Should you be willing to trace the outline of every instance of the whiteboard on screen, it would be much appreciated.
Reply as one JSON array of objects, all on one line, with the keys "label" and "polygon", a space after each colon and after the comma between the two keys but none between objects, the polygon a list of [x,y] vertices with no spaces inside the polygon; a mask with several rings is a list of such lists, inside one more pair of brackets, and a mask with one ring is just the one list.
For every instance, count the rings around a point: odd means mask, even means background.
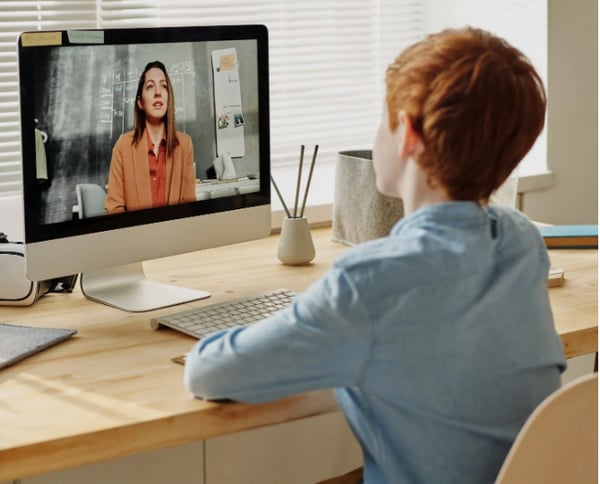
[{"label": "whiteboard on screen", "polygon": [[244,117],[242,107],[239,68],[236,49],[232,48],[211,51],[214,87],[215,121],[217,157],[228,153],[233,157],[241,157],[245,155],[244,132]]}]

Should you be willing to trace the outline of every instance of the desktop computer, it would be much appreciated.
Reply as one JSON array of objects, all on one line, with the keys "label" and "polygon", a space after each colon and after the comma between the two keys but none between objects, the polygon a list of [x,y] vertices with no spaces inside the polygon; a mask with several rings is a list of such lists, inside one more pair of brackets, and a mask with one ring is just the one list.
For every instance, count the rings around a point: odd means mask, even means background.
[{"label": "desktop computer", "polygon": [[[265,237],[270,233],[270,169],[268,31],[263,25],[234,25],[95,30],[69,30],[21,33],[18,43],[26,270],[28,279],[36,281],[80,273],[82,291],[88,298],[129,311],[144,311],[209,296],[208,292],[156,283],[145,278],[142,261]],[[149,111],[164,108],[164,141],[156,140],[156,145],[165,147],[166,159],[157,173],[148,147],[155,148],[150,138],[150,127],[160,118]],[[145,68],[162,65],[166,74],[154,84],[163,90],[151,107],[145,104]],[[156,176],[166,178],[161,190],[146,179]],[[145,113],[146,130],[138,131],[140,111]],[[175,133],[172,145],[169,133]]]}]

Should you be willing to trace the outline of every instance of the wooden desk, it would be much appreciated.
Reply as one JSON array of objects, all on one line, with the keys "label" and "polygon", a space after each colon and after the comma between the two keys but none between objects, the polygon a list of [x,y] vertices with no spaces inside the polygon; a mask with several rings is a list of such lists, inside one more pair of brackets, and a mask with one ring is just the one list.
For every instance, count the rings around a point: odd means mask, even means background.
[{"label": "wooden desk", "polygon": [[549,251],[552,267],[565,269],[565,281],[563,286],[550,289],[551,304],[555,320],[555,326],[562,339],[564,351],[567,358],[598,352],[598,257],[597,250],[570,250],[554,249]]},{"label": "wooden desk", "polygon": [[[263,405],[209,403],[191,398],[182,385],[182,367],[169,359],[188,350],[195,340],[170,330],[153,331],[148,324],[152,316],[184,309],[180,306],[139,314],[128,313],[88,301],[77,290],[71,294],[52,294],[44,297],[31,307],[0,307],[0,321],[42,327],[70,327],[78,330],[78,336],[0,371],[0,481],[34,475],[127,455],[336,411],[337,405],[330,391],[303,394]],[[331,242],[331,228],[312,230],[318,255],[312,265],[301,267],[290,267],[280,264],[276,257],[278,238],[274,236],[264,240],[153,261],[146,264],[146,272],[152,279],[212,291],[212,299],[189,304],[195,306],[243,296],[278,287],[302,290],[329,268],[334,257],[346,250],[345,246]],[[553,266],[564,268],[567,280],[564,287],[550,289],[557,327],[569,357],[597,351],[597,251],[552,251]]]}]

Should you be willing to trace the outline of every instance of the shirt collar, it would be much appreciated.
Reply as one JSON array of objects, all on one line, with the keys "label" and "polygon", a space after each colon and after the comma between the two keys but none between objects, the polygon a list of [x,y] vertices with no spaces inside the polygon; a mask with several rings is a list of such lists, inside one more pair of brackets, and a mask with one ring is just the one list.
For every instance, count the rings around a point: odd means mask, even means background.
[{"label": "shirt collar", "polygon": [[[154,146],[148,130],[146,126],[145,131],[147,141],[148,151],[152,151]],[[163,135],[160,142],[161,146],[166,144],[166,137],[163,129]]]},{"label": "shirt collar", "polygon": [[419,226],[427,225],[432,223],[458,227],[471,226],[475,224],[480,224],[489,223],[488,207],[471,201],[451,201],[449,202],[438,203],[424,207],[418,209],[401,219],[395,224],[390,233],[392,235],[396,235],[400,234],[406,230]]}]

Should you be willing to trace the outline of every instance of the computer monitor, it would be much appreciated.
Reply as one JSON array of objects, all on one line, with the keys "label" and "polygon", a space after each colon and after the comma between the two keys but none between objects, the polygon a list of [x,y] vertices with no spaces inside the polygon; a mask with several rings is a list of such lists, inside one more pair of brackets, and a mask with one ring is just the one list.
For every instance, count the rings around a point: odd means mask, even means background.
[{"label": "computer monitor", "polygon": [[[43,280],[81,273],[81,289],[88,298],[130,311],[144,311],[209,296],[209,292],[159,284],[145,278],[142,261],[265,237],[270,233],[270,170],[268,32],[262,25],[236,25],[96,30],[73,30],[22,33],[18,45],[26,268],[29,280]],[[163,78],[143,79],[144,68],[159,60],[167,74],[156,64],[149,70]],[[143,97],[146,86],[156,89],[158,101],[146,103]],[[151,138],[156,126],[165,121],[164,140]],[[173,123],[176,127],[176,144],[170,142]],[[137,139],[131,132],[139,125]]]}]

